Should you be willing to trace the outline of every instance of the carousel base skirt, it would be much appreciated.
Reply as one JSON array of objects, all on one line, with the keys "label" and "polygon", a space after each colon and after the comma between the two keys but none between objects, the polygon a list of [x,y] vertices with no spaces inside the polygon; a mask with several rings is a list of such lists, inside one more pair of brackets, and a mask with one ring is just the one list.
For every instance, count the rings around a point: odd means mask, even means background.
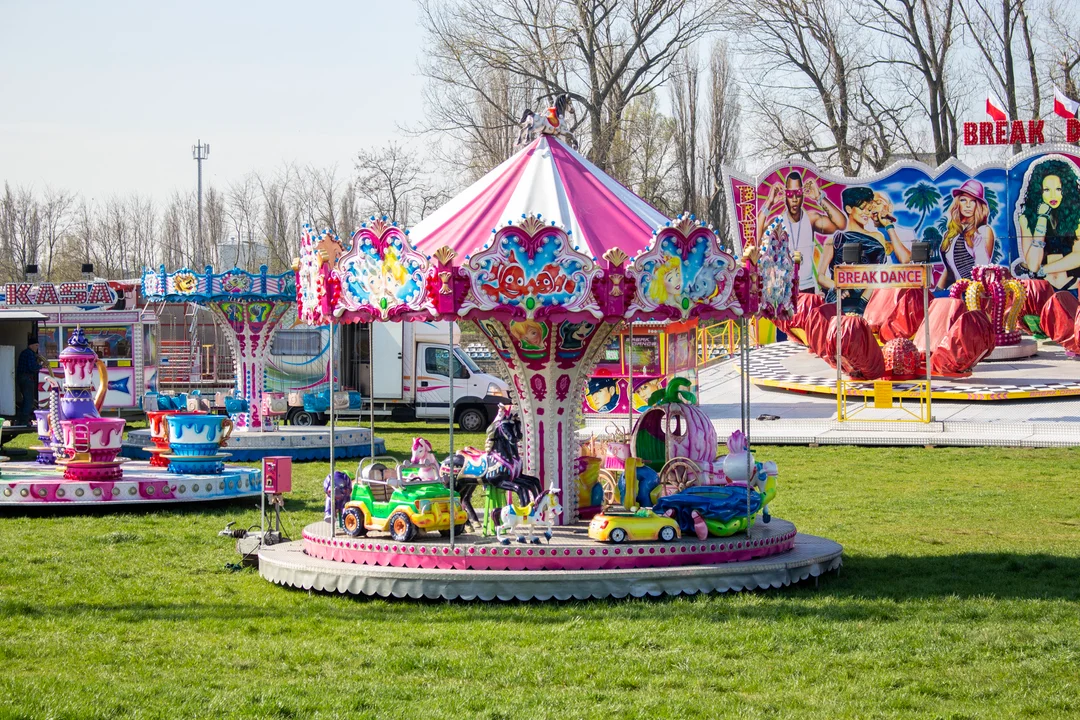
[{"label": "carousel base skirt", "polygon": [[576,599],[712,592],[783,587],[840,567],[843,547],[827,539],[797,534],[793,524],[776,518],[770,524],[757,526],[749,538],[742,534],[726,538],[684,539],[669,543],[655,542],[614,545],[588,539],[585,525],[557,528],[550,543],[527,545],[514,542],[508,546],[470,534],[463,535],[452,550],[447,537],[426,537],[400,544],[381,534],[358,538],[330,537],[326,523],[315,523],[305,528],[303,540],[264,548],[259,554],[261,575],[275,584],[320,591],[396,597],[493,600]]}]

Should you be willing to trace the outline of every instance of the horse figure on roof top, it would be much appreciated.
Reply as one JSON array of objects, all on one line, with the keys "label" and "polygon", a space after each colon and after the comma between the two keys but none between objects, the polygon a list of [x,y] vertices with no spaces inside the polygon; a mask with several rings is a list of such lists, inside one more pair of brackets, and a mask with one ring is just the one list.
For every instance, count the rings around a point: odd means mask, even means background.
[{"label": "horse figure on roof top", "polygon": [[501,405],[495,419],[489,426],[484,451],[468,446],[441,464],[443,482],[448,485],[452,466],[455,477],[455,486],[471,524],[480,525],[480,520],[471,501],[473,493],[479,483],[517,495],[522,505],[532,502],[542,491],[542,486],[539,478],[522,473],[522,462],[518,445],[523,436],[520,418],[509,405]]},{"label": "horse figure on roof top", "polygon": [[554,135],[566,139],[570,146],[576,149],[578,144],[565,119],[567,115],[576,119],[576,112],[571,97],[566,93],[562,93],[555,96],[554,105],[548,108],[542,113],[538,113],[530,109],[524,111],[519,122],[519,131],[515,144],[515,148],[522,147],[542,135]]}]

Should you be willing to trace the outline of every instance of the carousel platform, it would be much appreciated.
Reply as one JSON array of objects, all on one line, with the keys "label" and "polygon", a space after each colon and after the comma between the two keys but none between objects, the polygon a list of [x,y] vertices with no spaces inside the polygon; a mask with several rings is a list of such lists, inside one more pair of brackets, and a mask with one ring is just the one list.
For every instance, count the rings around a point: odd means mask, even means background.
[{"label": "carousel platform", "polygon": [[[1044,342],[1039,348],[1038,354],[1030,357],[1011,358],[977,364],[971,376],[964,378],[932,378],[932,400],[951,400],[971,402],[987,402],[1080,396],[1080,361],[1067,356],[1063,348]],[[836,396],[836,370],[802,346],[790,341],[760,347],[751,353],[749,373],[751,382],[759,386],[809,394]],[[848,398],[858,400],[875,398],[875,388],[872,382],[849,383]],[[910,383],[894,382],[891,387],[894,400],[903,397],[910,398],[916,387]]]},{"label": "carousel platform", "polygon": [[128,462],[123,465],[123,478],[118,480],[86,482],[63,480],[60,468],[54,465],[40,465],[35,462],[5,462],[0,465],[0,508],[9,507],[150,505],[228,500],[246,497],[258,497],[261,490],[261,470],[227,465],[223,474],[211,475],[175,474],[152,467],[146,462]]},{"label": "carousel platform", "polygon": [[260,575],[276,584],[309,590],[389,597],[502,600],[618,598],[780,588],[841,567],[842,547],[831,540],[797,533],[792,523],[776,519],[756,526],[749,537],[741,534],[727,538],[684,538],[670,543],[652,542],[615,545],[590,541],[585,524],[557,528],[551,542],[540,545],[500,544],[493,539],[471,534],[461,535],[452,551],[448,538],[435,535],[400,544],[379,533],[357,539],[341,535],[331,539],[328,524],[319,521],[304,528],[303,540],[264,548],[259,553]]},{"label": "carousel platform", "polygon": [[[289,456],[296,460],[318,460],[329,459],[330,432],[326,427],[301,427],[283,426],[278,431],[258,432],[237,432],[232,435],[223,451],[229,453],[233,462],[250,462],[259,461],[266,456]],[[369,429],[356,427],[336,428],[335,439],[335,458],[364,457],[371,454],[371,434]],[[131,430],[123,443],[122,456],[146,461],[150,456],[146,448],[152,446],[149,429]],[[382,438],[375,436],[374,441],[374,455],[385,453],[385,444]]]}]

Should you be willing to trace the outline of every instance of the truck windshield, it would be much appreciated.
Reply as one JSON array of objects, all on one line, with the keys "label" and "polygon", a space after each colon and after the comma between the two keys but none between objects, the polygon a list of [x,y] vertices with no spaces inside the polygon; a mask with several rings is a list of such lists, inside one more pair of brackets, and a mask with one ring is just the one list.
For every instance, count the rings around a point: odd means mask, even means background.
[{"label": "truck windshield", "polygon": [[[449,354],[447,347],[428,347],[425,351],[425,371],[431,374],[444,376],[448,376]],[[454,379],[468,379],[470,376],[458,357],[455,354],[454,371]]]},{"label": "truck windshield", "polygon": [[461,348],[455,348],[455,355],[459,361],[467,367],[471,371],[476,374],[482,373],[481,369],[476,364],[469,355],[461,350]]}]

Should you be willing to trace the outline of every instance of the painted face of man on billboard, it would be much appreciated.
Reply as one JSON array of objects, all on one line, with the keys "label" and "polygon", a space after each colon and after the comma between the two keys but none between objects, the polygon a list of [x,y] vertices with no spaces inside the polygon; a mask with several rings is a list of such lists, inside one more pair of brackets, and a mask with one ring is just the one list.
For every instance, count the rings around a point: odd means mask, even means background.
[{"label": "painted face of man on billboard", "polygon": [[[757,239],[761,242],[765,229],[772,220],[778,216],[782,219],[792,253],[799,252],[802,257],[799,273],[799,287],[802,292],[818,292],[818,285],[814,272],[815,234],[832,234],[846,227],[846,216],[822,191],[816,179],[804,177],[801,171],[793,169],[788,172],[782,184],[778,182],[770,185],[764,206],[758,214]],[[821,212],[806,205],[807,200],[825,212]]]},{"label": "painted face of man on billboard", "polygon": [[[801,177],[798,173],[792,173],[787,179],[785,186],[785,202],[789,217],[796,220],[800,218],[803,206],[803,185]],[[814,185],[812,179],[810,184]]]}]

